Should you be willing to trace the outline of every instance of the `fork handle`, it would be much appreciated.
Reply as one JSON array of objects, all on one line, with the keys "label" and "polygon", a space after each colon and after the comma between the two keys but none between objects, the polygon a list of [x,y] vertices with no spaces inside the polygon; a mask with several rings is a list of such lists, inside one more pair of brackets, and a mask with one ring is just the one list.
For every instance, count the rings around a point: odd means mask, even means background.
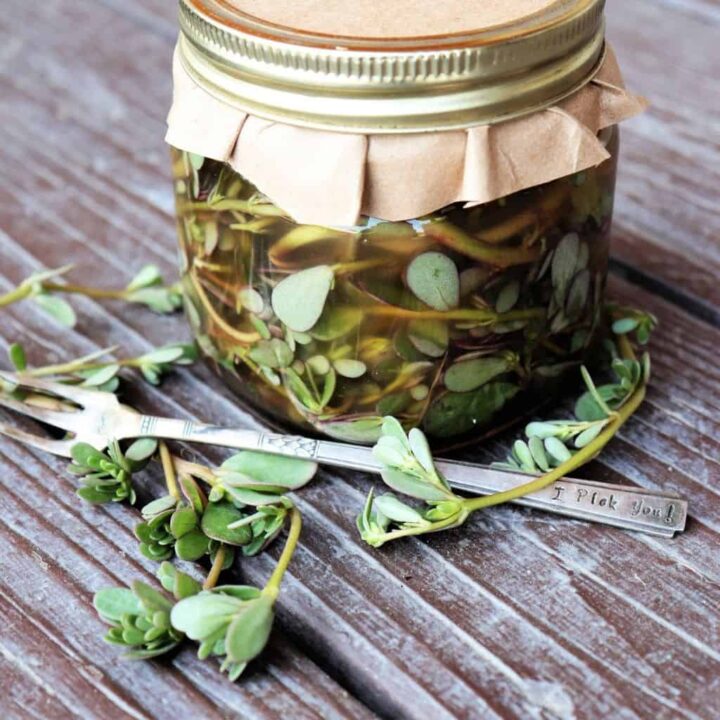
[{"label": "fork handle", "polygon": [[[546,488],[513,501],[517,504],[571,517],[670,538],[677,532],[684,530],[687,516],[687,502],[672,494],[656,492],[636,487],[615,485],[583,480],[564,478]],[[145,416],[140,418],[140,435],[174,439],[312,460],[320,464],[379,474],[384,468],[374,457],[370,448],[346,443],[314,439],[298,436],[219,427],[190,421]],[[478,495],[487,495],[507,490],[529,481],[529,475],[502,471],[461,461],[438,459],[435,465],[454,489]]]}]

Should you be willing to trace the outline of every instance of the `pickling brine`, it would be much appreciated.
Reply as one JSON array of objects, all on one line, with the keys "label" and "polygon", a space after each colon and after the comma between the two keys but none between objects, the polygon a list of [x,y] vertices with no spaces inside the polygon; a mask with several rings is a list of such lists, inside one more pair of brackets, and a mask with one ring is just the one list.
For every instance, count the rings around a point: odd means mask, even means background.
[{"label": "pickling brine", "polygon": [[602,137],[611,157],[597,167],[472,208],[457,203],[430,215],[405,222],[384,222],[369,217],[353,228],[300,225],[226,164],[173,149],[173,162],[187,312],[201,348],[250,407],[278,426],[355,442],[373,442],[383,416],[393,415],[407,427],[419,426],[438,445],[458,444],[494,431],[526,413],[553,392],[564,373],[583,362],[601,324],[617,154],[617,129],[611,128]]}]

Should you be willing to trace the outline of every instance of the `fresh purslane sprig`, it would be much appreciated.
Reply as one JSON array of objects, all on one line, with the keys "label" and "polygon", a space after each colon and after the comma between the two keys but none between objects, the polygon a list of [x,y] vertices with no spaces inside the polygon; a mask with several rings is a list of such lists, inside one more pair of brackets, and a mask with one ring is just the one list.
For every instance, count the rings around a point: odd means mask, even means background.
[{"label": "fresh purslane sprig", "polygon": [[[187,637],[198,642],[200,658],[218,657],[222,668],[234,681],[267,644],[274,618],[274,606],[283,576],[299,539],[301,520],[299,512],[285,492],[298,489],[311,480],[318,467],[312,461],[272,456],[248,451],[235,454],[215,469],[173,456],[164,442],[140,439],[124,452],[115,441],[105,454],[85,444],[74,445],[72,472],[82,475],[86,486],[77,493],[92,502],[135,500],[131,475],[156,454],[164,470],[167,493],[142,507],[143,520],[135,527],[142,555],[162,562],[157,573],[163,587],[173,598],[138,580],[128,588],[108,588],[97,592],[94,603],[101,618],[111,626],[105,637],[106,641],[126,647],[125,659],[151,658],[174,650]],[[290,524],[288,539],[275,571],[264,588],[228,585],[217,586],[221,573],[232,565],[235,549],[240,547],[246,557],[260,553],[280,534],[289,518]],[[166,561],[174,556],[187,561],[198,561],[209,555],[211,567],[202,586]]]},{"label": "fresh purslane sprig", "polygon": [[174,312],[182,307],[182,294],[178,283],[166,284],[158,268],[153,265],[145,265],[126,287],[118,290],[98,288],[75,284],[58,282],[59,278],[72,270],[74,266],[70,265],[60,268],[36,273],[25,279],[14,289],[0,296],[0,308],[27,299],[31,299],[57,322],[67,327],[73,327],[76,322],[76,315],[72,307],[59,295],[72,294],[99,299],[112,299],[143,305],[158,313],[165,314]]},{"label": "fresh purslane sprig", "polygon": [[[317,469],[317,464],[307,460],[279,457],[243,450],[232,456],[219,467],[211,468],[178,458],[172,458],[173,471],[166,468],[166,481],[172,471],[179,473],[181,490],[158,499],[143,508],[143,521],[136,528],[136,534],[141,543],[141,553],[153,559],[161,560],[177,555],[180,559],[196,560],[205,555],[213,557],[221,545],[227,549],[226,562],[230,562],[235,548],[240,549],[245,556],[253,556],[265,549],[280,533],[295,506],[285,493],[299,489],[312,479]],[[208,486],[207,494],[200,489],[197,480]],[[167,481],[169,491],[173,482]]]},{"label": "fresh purslane sprig", "polygon": [[435,467],[425,438],[421,431],[413,428],[407,436],[399,421],[387,417],[382,424],[382,434],[373,451],[375,456],[385,467],[382,476],[384,483],[397,492],[424,501],[423,507],[413,507],[388,494],[377,497],[371,492],[357,522],[362,538],[376,548],[389,541],[412,535],[419,535],[459,526],[475,511],[510,501],[541,490],[594,458],[642,403],[650,375],[650,360],[646,352],[639,361],[627,334],[637,330],[638,325],[618,324],[621,317],[616,311],[613,322],[617,343],[612,345],[612,369],[615,381],[598,387],[584,366],[581,372],[587,389],[575,404],[575,417],[567,420],[535,421],[526,427],[526,440],[516,440],[507,461],[495,465],[502,469],[538,474],[537,478],[509,490],[474,498],[463,498],[454,494]]},{"label": "fresh purslane sprig", "polygon": [[270,636],[274,620],[274,607],[283,578],[298,542],[302,525],[299,511],[293,506],[290,511],[290,526],[287,541],[274,572],[263,588],[238,585],[217,585],[223,549],[218,552],[218,558],[202,586],[191,577],[178,571],[169,562],[163,562],[157,572],[164,590],[172,593],[175,601],[144,583],[136,581],[129,588],[106,588],[95,594],[94,604],[101,618],[112,626],[105,636],[106,641],[128,648],[123,657],[130,659],[147,659],[175,650],[186,637],[199,643],[198,656],[202,659],[216,656],[221,662],[221,669],[233,681],[239,677],[249,662],[262,652]]},{"label": "fresh purslane sprig", "polygon": [[71,473],[80,477],[83,486],[77,490],[78,496],[92,504],[128,501],[133,505],[136,500],[136,495],[132,482],[132,474],[145,467],[156,451],[157,443],[154,439],[144,438],[134,442],[127,450],[123,451],[117,441],[111,442],[105,453],[84,442],[76,443],[71,449],[73,461],[68,468]]},{"label": "fresh purslane sprig", "polygon": [[653,331],[658,326],[658,320],[653,314],[639,309],[611,303],[607,307],[609,314],[613,318],[612,325],[612,331],[617,335],[632,335],[637,343],[641,345],[646,345]]},{"label": "fresh purslane sprig", "polygon": [[376,497],[371,490],[362,513],[356,519],[363,540],[376,548],[391,540],[448,529],[463,524],[469,515],[465,499],[454,494],[444,478],[436,469],[426,437],[419,429],[413,427],[407,435],[401,424],[394,418],[388,417],[383,421],[381,437],[373,449],[374,456],[383,464],[382,480],[392,489],[401,494],[425,501],[424,507],[417,509],[405,504],[392,494],[386,494]]},{"label": "fresh purslane sprig", "polygon": [[48,284],[57,284],[53,281],[70,271],[73,266],[69,265],[59,268],[35,273],[24,280],[14,289],[0,296],[0,308],[25,300],[31,300],[58,323],[66,327],[73,327],[76,322],[76,316],[72,307],[62,298],[53,295],[47,288]]},{"label": "fresh purslane sprig", "polygon": [[183,633],[172,626],[170,615],[176,601],[198,594],[202,588],[201,584],[188,575],[177,570],[169,563],[162,563],[157,574],[163,588],[173,594],[173,600],[163,593],[140,581],[134,581],[129,588],[104,588],[94,594],[93,604],[101,619],[111,626],[104,637],[105,641],[126,648],[123,659],[150,659],[167,653],[176,649],[184,638]]},{"label": "fresh purslane sprig", "polygon": [[121,368],[132,368],[138,370],[145,380],[151,384],[158,385],[166,374],[175,367],[191,365],[198,359],[198,349],[194,343],[172,343],[136,357],[107,360],[102,359],[116,351],[117,347],[106,348],[67,362],[39,367],[29,367],[25,350],[21,344],[13,343],[8,350],[8,356],[16,371],[35,377],[49,378],[55,381],[74,384],[114,393],[119,389]]},{"label": "fresh purslane sprig", "polygon": [[300,512],[294,506],[290,513],[290,526],[287,541],[273,574],[262,589],[250,586],[222,586],[209,588],[176,604],[171,613],[171,622],[174,628],[199,643],[198,656],[202,659],[211,656],[221,659],[221,670],[227,672],[231,680],[237,679],[250,661],[262,652],[269,638],[274,619],[274,607],[283,578],[298,542],[302,526]]}]

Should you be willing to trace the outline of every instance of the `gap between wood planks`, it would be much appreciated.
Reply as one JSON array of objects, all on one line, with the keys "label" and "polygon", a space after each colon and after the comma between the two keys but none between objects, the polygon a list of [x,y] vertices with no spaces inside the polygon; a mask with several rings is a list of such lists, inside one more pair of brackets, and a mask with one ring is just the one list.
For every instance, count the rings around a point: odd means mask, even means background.
[{"label": "gap between wood planks", "polygon": [[710,305],[675,285],[671,285],[660,278],[647,273],[640,268],[611,255],[609,269],[611,273],[647,290],[676,305],[687,313],[715,327],[720,329],[720,308]]}]

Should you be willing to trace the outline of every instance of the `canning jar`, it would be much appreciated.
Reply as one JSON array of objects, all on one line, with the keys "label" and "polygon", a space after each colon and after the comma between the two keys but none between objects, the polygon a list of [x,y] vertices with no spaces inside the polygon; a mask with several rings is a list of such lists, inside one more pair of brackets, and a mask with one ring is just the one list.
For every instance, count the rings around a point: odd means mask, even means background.
[{"label": "canning jar", "polygon": [[[545,2],[586,13],[571,48],[543,60],[555,70],[540,77],[529,66],[525,85],[492,75],[499,61],[480,57],[496,92],[467,99],[476,75],[463,87],[432,91],[447,102],[441,110],[426,100],[428,77],[405,78],[396,99],[383,95],[382,76],[350,90],[328,60],[318,71],[343,87],[317,90],[319,108],[307,93],[308,77],[277,83],[274,95],[258,85],[258,63],[292,66],[278,51],[279,42],[306,55],[311,34],[317,54],[328,53],[315,26],[295,28],[293,37],[275,37],[268,59],[232,46],[229,51],[235,74],[218,59],[218,48],[244,33],[257,42],[266,42],[245,11],[257,4],[236,0],[219,18],[207,12],[210,0],[183,0],[183,33],[178,70],[196,85],[193,110],[174,105],[170,131],[186,311],[200,347],[247,406],[273,425],[358,442],[373,442],[384,416],[393,415],[407,427],[420,426],[435,445],[453,445],[488,434],[521,417],[556,390],[566,372],[583,362],[601,328],[618,147],[618,107],[601,121],[607,98],[580,98],[605,58],[600,2]],[[429,137],[446,144],[469,128],[486,133],[487,156],[471,159],[468,139],[463,160],[466,176],[476,175],[471,162],[482,166],[483,181],[462,183],[457,198],[431,186],[448,177],[441,161],[409,176],[401,169],[384,175],[382,150],[367,151],[358,205],[349,215],[342,198],[333,206],[333,193],[342,194],[342,171],[320,179],[312,167],[312,152],[335,152],[335,139],[362,138],[381,149],[396,135],[411,167],[421,166]],[[208,133],[217,132],[224,112],[204,120],[199,98],[206,98],[208,114],[223,103],[242,128],[259,116],[268,130],[286,129],[304,149],[291,151],[285,167],[271,169],[280,152],[238,142],[222,152],[206,152]],[[455,39],[449,27],[437,53],[478,50],[471,37]],[[513,157],[496,135],[530,133],[528,149]],[[370,63],[378,49],[356,49],[346,37],[334,53],[352,53]],[[408,39],[409,49],[392,51],[416,58],[429,53],[426,41],[419,50]],[[582,143],[592,142],[596,159],[578,163]],[[570,62],[564,88],[556,85],[557,66]],[[209,50],[201,29],[211,21],[216,34]],[[548,154],[577,156],[574,165],[557,164]],[[571,130],[558,129],[551,112],[570,119]],[[528,50],[516,43],[515,53],[546,53],[536,42]],[[580,117],[591,140],[574,138]],[[325,21],[332,33],[339,20],[331,11]],[[245,21],[241,29],[229,23],[228,13]],[[592,88],[599,97],[606,90],[597,82]],[[528,39],[516,27],[515,43]],[[498,87],[505,91],[506,103],[498,102]],[[367,104],[371,92],[377,93],[375,107]],[[457,66],[458,77],[470,71]]]}]

